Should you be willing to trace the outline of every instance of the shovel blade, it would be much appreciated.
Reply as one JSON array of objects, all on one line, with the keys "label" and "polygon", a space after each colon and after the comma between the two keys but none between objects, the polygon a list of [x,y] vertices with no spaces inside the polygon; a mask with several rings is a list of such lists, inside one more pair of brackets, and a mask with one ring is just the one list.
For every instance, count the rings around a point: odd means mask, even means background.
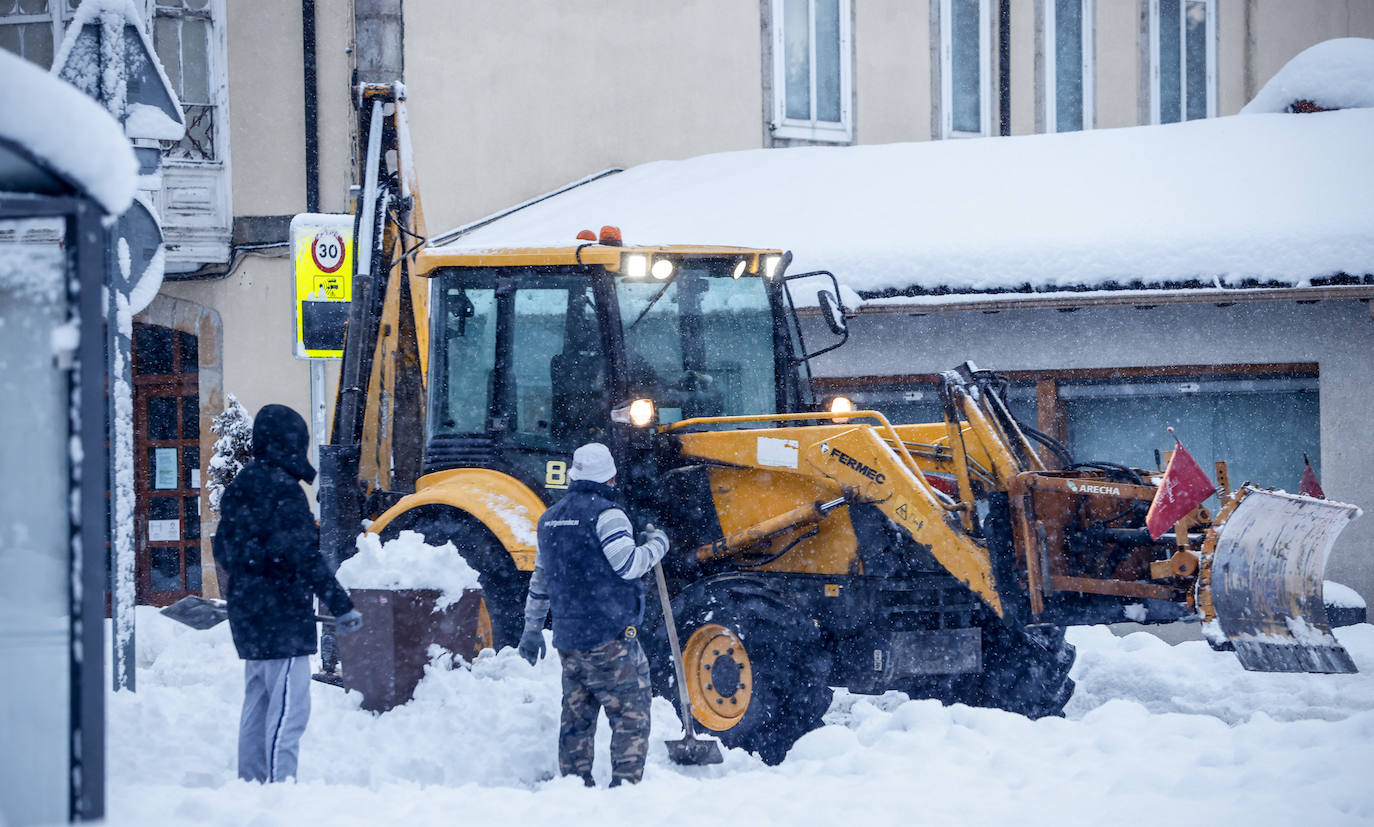
[{"label": "shovel blade", "polygon": [[1241,498],[1216,530],[1211,582],[1212,604],[1222,632],[1234,647],[1243,668],[1253,671],[1336,673],[1353,673],[1358,670],[1347,652],[1332,635],[1322,596],[1323,576],[1329,551],[1346,524],[1361,513],[1356,506],[1246,486],[1234,496]]},{"label": "shovel blade", "polygon": [[183,598],[175,603],[162,609],[161,613],[174,620],[198,630],[205,630],[213,627],[227,619],[227,608],[224,600],[212,599],[192,595]]},{"label": "shovel blade", "polygon": [[718,741],[710,739],[699,739],[689,736],[683,739],[665,741],[670,760],[679,765],[704,765],[719,764],[723,762],[723,758]]}]

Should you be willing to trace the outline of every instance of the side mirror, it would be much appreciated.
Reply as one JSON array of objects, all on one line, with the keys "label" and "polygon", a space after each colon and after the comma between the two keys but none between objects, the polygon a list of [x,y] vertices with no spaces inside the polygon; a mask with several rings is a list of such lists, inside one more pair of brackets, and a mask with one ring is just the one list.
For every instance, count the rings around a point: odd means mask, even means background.
[{"label": "side mirror", "polygon": [[[783,276],[783,282],[788,285],[787,294],[799,337],[801,336],[801,315],[820,315],[827,328],[839,339],[833,343],[811,352],[807,352],[803,343],[802,352],[795,357],[798,362],[803,362],[842,346],[848,339],[848,330],[844,307],[840,297],[840,286],[834,274],[828,271],[814,271]],[[791,285],[804,279],[821,278],[826,279],[825,285],[815,293],[818,306],[818,313],[809,313],[809,306],[799,313],[792,294]]]},{"label": "side mirror", "polygon": [[836,336],[843,336],[847,334],[847,321],[845,317],[843,308],[835,294],[828,290],[820,290],[817,295],[822,317],[829,328]]}]

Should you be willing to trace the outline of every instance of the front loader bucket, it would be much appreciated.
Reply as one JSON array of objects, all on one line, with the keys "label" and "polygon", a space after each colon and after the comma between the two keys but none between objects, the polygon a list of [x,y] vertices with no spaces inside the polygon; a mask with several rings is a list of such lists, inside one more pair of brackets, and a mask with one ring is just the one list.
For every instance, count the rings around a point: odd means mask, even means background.
[{"label": "front loader bucket", "polygon": [[1347,652],[1334,638],[1324,609],[1322,588],[1325,565],[1333,543],[1348,522],[1360,515],[1360,509],[1351,505],[1246,486],[1232,496],[1215,523],[1210,585],[1212,605],[1223,635],[1232,643],[1243,668],[1253,671],[1337,673],[1355,673],[1357,669]]}]

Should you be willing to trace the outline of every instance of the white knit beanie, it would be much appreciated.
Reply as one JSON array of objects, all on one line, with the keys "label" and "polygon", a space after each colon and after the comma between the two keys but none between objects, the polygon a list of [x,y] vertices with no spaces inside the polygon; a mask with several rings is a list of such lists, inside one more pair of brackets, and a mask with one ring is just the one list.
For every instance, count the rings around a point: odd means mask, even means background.
[{"label": "white knit beanie", "polygon": [[572,480],[588,480],[600,483],[604,483],[616,476],[617,470],[609,449],[602,443],[588,443],[576,449],[573,456],[573,464],[568,476]]}]

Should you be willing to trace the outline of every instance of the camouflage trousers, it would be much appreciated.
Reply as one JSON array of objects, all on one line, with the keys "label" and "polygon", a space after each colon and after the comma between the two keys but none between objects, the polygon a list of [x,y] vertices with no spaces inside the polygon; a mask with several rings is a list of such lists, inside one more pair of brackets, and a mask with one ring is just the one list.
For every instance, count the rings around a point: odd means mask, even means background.
[{"label": "camouflage trousers", "polygon": [[589,650],[561,650],[563,699],[559,735],[559,765],[561,774],[579,776],[590,785],[594,754],[594,738],[598,711],[604,707],[611,729],[612,787],[623,782],[636,783],[641,779],[648,747],[650,720],[651,686],[647,659],[637,639],[623,640],[617,639]]}]

